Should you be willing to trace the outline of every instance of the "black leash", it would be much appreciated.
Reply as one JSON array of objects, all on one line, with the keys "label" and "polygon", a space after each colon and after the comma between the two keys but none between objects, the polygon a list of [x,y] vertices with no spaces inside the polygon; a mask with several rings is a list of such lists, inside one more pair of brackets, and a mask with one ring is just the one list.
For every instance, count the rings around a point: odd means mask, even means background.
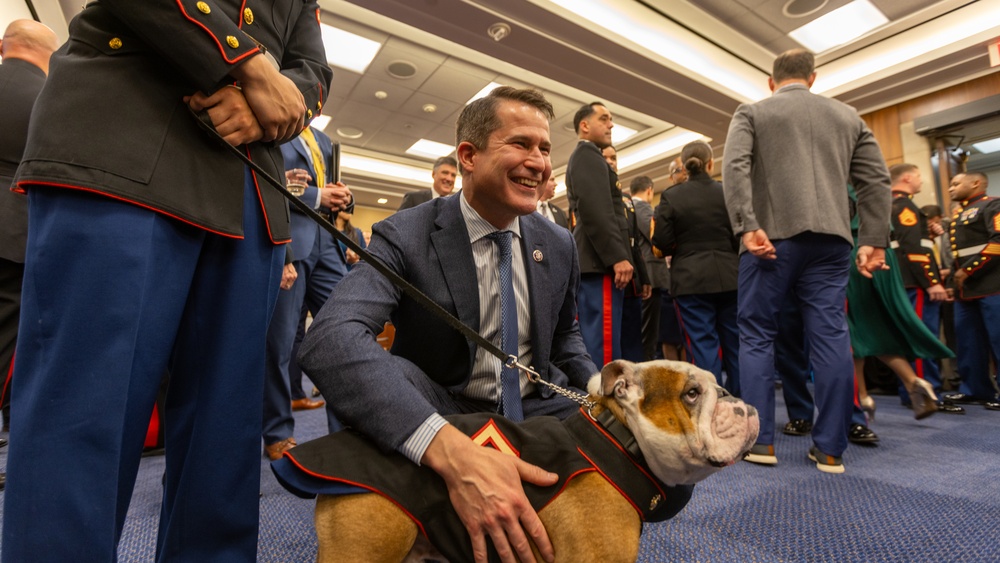
[{"label": "black leash", "polygon": [[506,367],[516,367],[529,373],[529,379],[540,378],[532,368],[520,365],[516,356],[506,354],[494,344],[477,333],[390,268],[340,231],[328,220],[287,190],[284,184],[278,181],[237,148],[224,140],[215,128],[207,112],[197,113],[188,108],[200,126],[212,137],[227,148],[303,213],[353,251],[406,294],[427,310],[434,314],[474,343],[501,360]]}]

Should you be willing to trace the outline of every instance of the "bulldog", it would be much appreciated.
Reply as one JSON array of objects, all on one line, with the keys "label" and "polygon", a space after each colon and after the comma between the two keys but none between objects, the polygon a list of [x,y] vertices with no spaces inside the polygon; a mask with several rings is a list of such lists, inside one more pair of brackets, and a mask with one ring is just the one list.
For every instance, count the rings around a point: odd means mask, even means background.
[{"label": "bulldog", "polygon": [[[494,447],[559,474],[560,482],[548,488],[525,484],[525,492],[545,526],[558,561],[587,562],[636,561],[642,523],[672,518],[690,499],[691,485],[742,459],[756,441],[760,423],[755,409],[728,394],[709,372],[683,362],[657,361],[636,364],[619,360],[609,364],[588,383],[590,407],[563,421],[550,417],[536,417],[517,424],[490,413],[445,417],[482,446]],[[426,556],[436,560],[471,561],[471,543],[449,500],[443,480],[427,468],[418,467],[398,454],[381,452],[360,434],[341,432],[295,447],[272,465],[281,484],[294,493],[307,498],[318,495],[315,517],[319,561],[414,561]],[[357,487],[343,495],[344,485]]]}]

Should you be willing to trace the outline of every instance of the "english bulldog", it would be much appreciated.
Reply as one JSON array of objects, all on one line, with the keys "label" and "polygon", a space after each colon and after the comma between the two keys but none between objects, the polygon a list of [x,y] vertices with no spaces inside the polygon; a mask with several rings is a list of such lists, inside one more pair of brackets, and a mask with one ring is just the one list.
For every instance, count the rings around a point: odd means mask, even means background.
[{"label": "english bulldog", "polygon": [[[525,491],[545,526],[558,561],[585,562],[636,561],[642,523],[672,518],[689,500],[693,484],[742,459],[756,441],[760,424],[755,408],[729,395],[709,372],[686,363],[670,361],[635,363],[616,361],[608,365],[588,383],[589,400],[595,405],[561,421],[552,417],[537,417],[515,424],[493,413],[445,417],[479,444],[515,455],[560,475],[559,483],[547,488],[525,483]],[[291,491],[306,498],[318,495],[315,518],[320,563],[339,561],[412,561],[428,555],[436,560],[471,561],[471,542],[450,503],[443,480],[427,468],[419,467],[394,452],[386,454],[357,433],[341,432],[295,447],[272,465],[280,482]],[[342,494],[344,485],[355,487],[350,494]]]}]

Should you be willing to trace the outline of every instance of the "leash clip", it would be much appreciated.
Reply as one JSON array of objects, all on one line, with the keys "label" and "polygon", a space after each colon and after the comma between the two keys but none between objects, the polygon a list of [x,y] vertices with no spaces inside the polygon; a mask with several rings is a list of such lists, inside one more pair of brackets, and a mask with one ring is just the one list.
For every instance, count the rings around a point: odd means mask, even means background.
[{"label": "leash clip", "polygon": [[561,387],[541,378],[540,374],[531,367],[520,364],[515,356],[509,355],[505,364],[506,367],[515,367],[524,372],[530,382],[548,387],[554,392],[567,398],[579,404],[585,408],[588,415],[591,419],[595,420],[592,410],[597,404],[589,400],[586,396],[571,390]]}]

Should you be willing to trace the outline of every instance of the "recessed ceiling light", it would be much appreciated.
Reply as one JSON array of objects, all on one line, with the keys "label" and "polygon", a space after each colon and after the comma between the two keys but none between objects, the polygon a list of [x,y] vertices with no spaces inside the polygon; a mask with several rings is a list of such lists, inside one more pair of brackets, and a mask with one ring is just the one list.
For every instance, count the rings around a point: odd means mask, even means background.
[{"label": "recessed ceiling light", "polygon": [[466,102],[466,106],[467,105],[478,99],[485,97],[496,88],[503,85],[495,82],[491,82],[487,85]]},{"label": "recessed ceiling light", "polygon": [[398,61],[394,61],[387,65],[386,71],[389,75],[399,79],[407,79],[413,77],[417,71],[416,65],[408,61],[400,60]]},{"label": "recessed ceiling light", "polygon": [[388,203],[388,199],[386,198],[378,198],[377,201],[378,204],[384,204]]},{"label": "recessed ceiling light", "polygon": [[338,136],[349,139],[358,139],[364,135],[364,131],[359,128],[348,126],[337,127],[336,132]]},{"label": "recessed ceiling light", "polygon": [[386,99],[389,95],[384,91],[379,90],[374,93],[374,97],[377,99],[382,100]]},{"label": "recessed ceiling light", "polygon": [[827,5],[829,0],[787,0],[782,10],[783,14],[790,18],[796,18],[808,16],[819,11]]},{"label": "recessed ceiling light", "polygon": [[987,154],[1000,151],[1000,138],[995,138],[993,139],[971,144],[975,149],[981,153]]},{"label": "recessed ceiling light", "polygon": [[412,155],[435,159],[451,154],[454,150],[453,146],[424,139],[420,139],[404,152]]},{"label": "recessed ceiling light", "polygon": [[310,125],[315,128],[321,130],[325,130],[326,126],[330,123],[331,117],[327,115],[318,115],[310,121]]},{"label": "recessed ceiling light", "polygon": [[429,103],[422,106],[422,111],[426,113],[432,113],[436,112],[437,108],[438,107],[434,104]]},{"label": "recessed ceiling light", "polygon": [[327,24],[321,24],[322,37],[326,53],[326,57],[329,64],[361,74],[364,73],[381,48],[381,43],[360,36],[331,26]]},{"label": "recessed ceiling light", "polygon": [[637,132],[636,130],[619,124],[615,124],[611,131],[612,135],[612,144],[617,145],[634,136]]},{"label": "recessed ceiling light", "polygon": [[791,38],[815,53],[821,53],[833,48],[847,43],[887,23],[887,17],[868,0],[856,0],[830,12],[793,31],[788,34]]}]

